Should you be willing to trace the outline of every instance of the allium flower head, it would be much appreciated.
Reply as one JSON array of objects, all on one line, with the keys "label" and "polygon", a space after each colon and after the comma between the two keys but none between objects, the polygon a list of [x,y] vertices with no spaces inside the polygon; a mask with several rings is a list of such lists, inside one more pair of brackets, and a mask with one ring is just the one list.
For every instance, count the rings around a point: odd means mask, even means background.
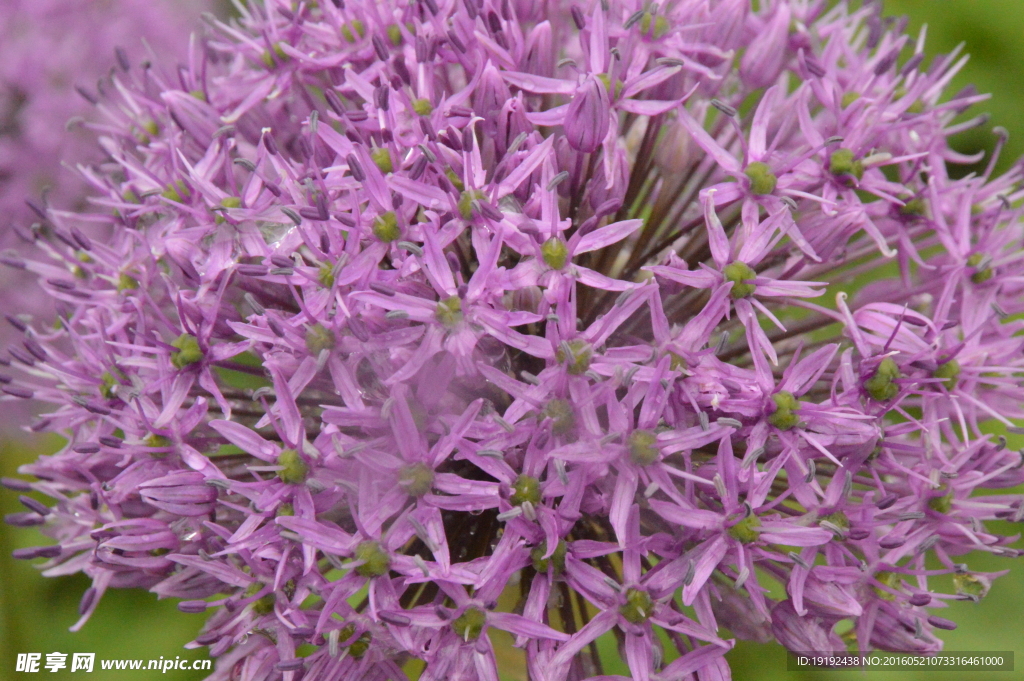
[{"label": "allium flower head", "polygon": [[[534,680],[609,678],[594,643],[615,636],[634,680],[728,679],[725,655],[736,637],[779,641],[790,648],[937,651],[948,600],[984,597],[992,578],[957,560],[972,551],[1018,556],[986,522],[1024,516],[1020,497],[987,492],[1024,483],[1020,456],[981,428],[1023,417],[1020,172],[953,179],[948,136],[984,121],[956,119],[979,96],[943,92],[960,63],[953,54],[922,65],[922,44],[880,18],[877,7],[802,1],[553,2],[470,0],[295,3],[265,0],[195,43],[190,62],[169,80],[135,70],[110,76],[99,135],[108,161],[81,169],[95,189],[95,213],[51,211],[44,258],[26,263],[61,307],[57,326],[27,325],[1,390],[54,405],[32,428],[65,434],[66,448],[23,469],[36,480],[5,483],[52,497],[52,508],[28,497],[14,524],[39,525],[57,544],[19,552],[22,558],[46,558],[45,574],[86,573],[94,582],[82,600],[82,625],[110,587],[143,587],[210,617],[193,643],[220,659],[213,679],[498,679],[493,633],[510,632]],[[953,574],[956,594],[932,591],[929,577]]]}]

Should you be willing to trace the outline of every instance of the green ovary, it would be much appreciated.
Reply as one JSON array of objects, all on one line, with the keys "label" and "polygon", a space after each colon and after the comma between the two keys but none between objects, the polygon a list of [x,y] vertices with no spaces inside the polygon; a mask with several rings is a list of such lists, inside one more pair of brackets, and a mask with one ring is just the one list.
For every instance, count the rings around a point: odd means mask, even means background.
[{"label": "green ovary", "polygon": [[844,148],[840,148],[831,155],[829,165],[829,169],[832,174],[837,176],[846,175],[851,175],[858,180],[862,179],[864,171],[863,162],[855,158],[852,150]]},{"label": "green ovary", "polygon": [[171,354],[171,362],[175,368],[180,369],[185,367],[202,361],[204,355],[195,336],[186,333],[181,335],[174,341],[170,344],[176,349]]},{"label": "green ovary", "polygon": [[428,116],[433,112],[433,108],[429,99],[422,98],[413,100],[412,105],[414,111],[421,116]]},{"label": "green ovary", "polygon": [[566,242],[559,237],[553,237],[542,243],[541,251],[544,262],[550,267],[555,270],[560,270],[564,268],[568,261],[568,248]]},{"label": "green ovary", "polygon": [[626,603],[619,607],[619,613],[629,622],[633,624],[640,624],[644,622],[651,616],[653,608],[653,602],[650,596],[647,592],[632,588],[627,590],[626,595]]},{"label": "green ovary", "polygon": [[523,474],[521,474],[516,479],[512,487],[512,493],[510,497],[510,502],[514,505],[520,505],[528,501],[535,506],[539,504],[541,499],[540,486],[540,482],[537,478]]},{"label": "green ovary", "polygon": [[389,555],[383,550],[377,541],[363,541],[357,546],[354,555],[355,559],[363,563],[355,568],[357,574],[363,577],[369,578],[382,576],[388,573],[391,564]]},{"label": "green ovary", "polygon": [[483,192],[476,190],[466,190],[461,193],[458,203],[458,210],[463,219],[468,220],[472,217],[473,205],[474,201],[485,199]]},{"label": "green ovary", "polygon": [[414,497],[420,497],[429,492],[432,488],[434,477],[433,470],[423,463],[418,462],[402,468],[399,474],[399,483],[406,491],[410,495]]},{"label": "green ovary", "polygon": [[392,211],[388,211],[375,218],[373,223],[372,230],[373,234],[382,242],[389,243],[398,240],[401,236],[401,231],[398,223],[396,214]]},{"label": "green ovary", "polygon": [[435,312],[436,319],[444,326],[449,329],[454,327],[462,321],[463,317],[461,306],[461,300],[456,296],[451,296],[438,302]]},{"label": "green ovary", "polygon": [[757,540],[759,536],[758,529],[762,524],[756,515],[752,514],[740,520],[740,521],[728,529],[728,533],[735,539],[744,544],[752,543]]},{"label": "green ovary", "polygon": [[561,575],[565,569],[565,562],[567,551],[567,546],[564,540],[559,540],[551,556],[545,557],[547,550],[547,545],[546,541],[541,545],[531,550],[531,558],[532,564],[535,570],[540,573],[546,573],[550,565],[555,576]]},{"label": "green ovary", "polygon": [[462,615],[452,622],[452,628],[460,638],[467,642],[476,640],[482,634],[486,621],[486,614],[481,610],[474,607],[470,607],[465,610]]},{"label": "green ovary", "polygon": [[552,399],[545,407],[543,411],[543,416],[552,419],[552,432],[556,435],[564,435],[568,434],[574,430],[576,425],[575,413],[571,405],[568,401],[560,399]]},{"label": "green ovary", "polygon": [[744,172],[750,181],[751,192],[756,195],[765,195],[770,194],[775,190],[777,182],[777,178],[768,164],[756,160],[756,162],[749,163]]},{"label": "green ovary", "polygon": [[380,171],[386,174],[393,171],[393,165],[390,153],[387,148],[374,148],[370,153],[371,158]]},{"label": "green ovary", "polygon": [[277,473],[278,478],[283,482],[289,484],[300,484],[305,482],[308,472],[308,467],[296,450],[292,449],[285,449],[279,455],[277,461],[277,465],[282,467]]},{"label": "green ovary", "polygon": [[873,400],[881,402],[888,401],[897,395],[900,387],[894,382],[902,376],[897,363],[890,357],[886,357],[879,364],[873,376],[864,383],[864,388]]},{"label": "green ovary", "polygon": [[793,412],[799,408],[799,402],[789,391],[781,391],[771,396],[776,410],[766,418],[769,424],[781,430],[789,430],[796,426],[799,422],[799,417]]},{"label": "green ovary", "polygon": [[722,272],[725,280],[733,284],[730,294],[732,298],[737,300],[751,296],[756,290],[756,285],[752,282],[757,276],[753,269],[745,263],[737,261],[726,265]]},{"label": "green ovary", "polygon": [[567,364],[567,373],[574,375],[582,375],[589,369],[593,351],[591,345],[585,341],[580,339],[576,339],[567,342],[568,348],[568,354],[564,349],[560,348],[556,351],[556,361]]},{"label": "green ovary", "polygon": [[336,341],[334,333],[322,325],[318,323],[310,326],[306,331],[305,340],[306,347],[312,356],[318,356],[323,350],[330,350],[334,348]]},{"label": "green ovary", "polygon": [[659,451],[655,445],[657,439],[656,435],[653,431],[645,430],[634,430],[629,437],[629,448],[631,461],[635,464],[641,466],[647,466],[654,462],[658,459]]},{"label": "green ovary", "polygon": [[961,372],[961,368],[959,363],[956,359],[952,359],[941,365],[932,373],[933,378],[943,379],[943,385],[950,391],[954,390],[957,386]]}]

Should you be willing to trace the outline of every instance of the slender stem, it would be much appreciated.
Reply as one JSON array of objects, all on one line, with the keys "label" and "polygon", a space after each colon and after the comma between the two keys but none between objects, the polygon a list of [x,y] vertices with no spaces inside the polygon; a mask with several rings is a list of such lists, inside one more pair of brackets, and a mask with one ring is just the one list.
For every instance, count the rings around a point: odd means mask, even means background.
[{"label": "slender stem", "polygon": [[222,360],[213,364],[215,366],[237,372],[244,373],[262,378],[268,378],[262,366],[253,366],[227,360]]},{"label": "slender stem", "polygon": [[560,596],[560,600],[558,608],[563,627],[566,633],[570,635],[575,634],[578,630],[576,624],[575,615],[572,602],[571,593],[566,582],[562,581],[558,585]]},{"label": "slender stem", "polygon": [[[588,676],[603,675],[603,666],[600,657],[598,648],[595,640],[590,642],[588,648],[589,656],[592,667]],[[574,590],[573,593],[576,600],[576,606],[580,613],[583,620],[587,620],[587,603],[579,591]]]},{"label": "slender stem", "polygon": [[[804,320],[788,326],[786,330],[768,336],[769,342],[773,345],[784,340],[820,329],[836,323],[835,319],[828,317],[821,317]],[[727,348],[718,355],[719,359],[726,362],[749,353],[749,347],[745,345],[738,345],[731,348]]]},{"label": "slender stem", "polygon": [[627,213],[635,201],[636,196],[646,180],[650,168],[653,162],[652,150],[661,128],[661,115],[649,119],[644,136],[637,154],[637,160],[633,168],[624,198],[623,207],[619,210],[618,220],[624,219]]}]

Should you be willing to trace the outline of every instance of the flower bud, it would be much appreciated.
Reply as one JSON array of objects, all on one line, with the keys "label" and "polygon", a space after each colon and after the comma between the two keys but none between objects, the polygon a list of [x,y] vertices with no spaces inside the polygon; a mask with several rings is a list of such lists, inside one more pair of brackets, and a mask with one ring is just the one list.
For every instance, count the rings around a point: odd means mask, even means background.
[{"label": "flower bud", "polygon": [[554,73],[554,54],[552,30],[550,21],[542,21],[533,28],[527,38],[526,50],[522,60],[522,71],[545,77],[552,77]]},{"label": "flower bud", "polygon": [[778,78],[782,70],[787,51],[791,12],[790,6],[786,3],[779,3],[772,17],[755,36],[748,45],[741,63],[740,74],[745,83],[754,88],[766,88],[773,84]]},{"label": "flower bud", "polygon": [[189,471],[170,474],[141,484],[140,494],[146,502],[165,511],[186,516],[202,516],[210,512],[217,497],[217,490],[205,484],[202,473]]},{"label": "flower bud", "polygon": [[846,649],[839,637],[831,631],[831,627],[821,618],[808,615],[802,617],[797,614],[791,601],[787,599],[776,605],[771,612],[772,623],[771,628],[776,640],[787,649],[793,652],[844,653]]},{"label": "flower bud", "polygon": [[875,625],[872,631],[870,643],[873,647],[883,650],[898,652],[916,652],[921,653],[934,652],[942,649],[942,642],[934,636],[929,627],[922,625],[919,629],[912,620],[904,621],[897,616],[897,611],[890,606],[883,606],[878,609],[875,619]]},{"label": "flower bud", "polygon": [[808,576],[804,586],[804,604],[810,614],[814,616],[838,618],[858,617],[862,614],[863,610],[858,600],[848,587],[833,581],[827,581],[815,576],[813,570]]},{"label": "flower bud", "polygon": [[716,584],[719,598],[711,598],[712,609],[720,625],[728,628],[739,639],[756,641],[760,643],[766,643],[773,638],[770,625],[766,616],[757,610],[752,601],[738,590],[725,583]]},{"label": "flower bud", "polygon": [[592,153],[600,146],[607,135],[610,123],[610,104],[607,90],[600,79],[591,77],[578,90],[569,106],[564,123],[566,138],[572,148],[583,153]]}]

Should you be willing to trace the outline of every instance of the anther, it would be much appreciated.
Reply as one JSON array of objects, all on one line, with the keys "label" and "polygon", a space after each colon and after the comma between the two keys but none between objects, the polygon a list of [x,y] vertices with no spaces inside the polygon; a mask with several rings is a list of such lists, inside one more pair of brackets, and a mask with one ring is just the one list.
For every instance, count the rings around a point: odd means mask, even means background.
[{"label": "anther", "polygon": [[564,460],[559,459],[555,459],[554,464],[558,478],[562,485],[566,487],[569,485],[569,481]]},{"label": "anther", "polygon": [[629,29],[643,18],[645,11],[643,10],[639,10],[631,15],[624,24],[623,28],[627,30]]},{"label": "anther", "polygon": [[795,563],[801,567],[805,569],[810,569],[810,565],[805,561],[801,555],[793,551],[789,551],[787,555]]},{"label": "anther", "polygon": [[91,104],[95,105],[98,104],[98,99],[82,86],[75,86],[75,90],[85,99]]},{"label": "anther", "polygon": [[807,462],[808,466],[808,470],[806,475],[804,479],[804,482],[809,484],[815,479],[816,475],[816,465],[814,459],[809,459]]},{"label": "anther", "polygon": [[378,35],[374,35],[371,41],[378,58],[382,61],[386,61],[389,57],[389,51],[383,39]]},{"label": "anther", "polygon": [[355,154],[350,153],[345,157],[352,177],[358,182],[363,182],[366,177],[361,164]]},{"label": "anther", "polygon": [[527,138],[528,136],[526,132],[521,132],[513,141],[506,151],[506,155],[511,155],[517,152],[519,148]]},{"label": "anther", "polygon": [[724,114],[729,117],[735,117],[737,114],[737,110],[733,107],[717,99],[711,99],[711,105]]},{"label": "anther", "polygon": [[371,282],[368,287],[374,291],[388,297],[392,297],[396,295],[396,290],[392,287],[386,284],[378,282]]},{"label": "anther", "polygon": [[449,30],[447,33],[448,40],[458,51],[464,54],[468,52],[466,45],[462,41],[455,32],[454,30]]},{"label": "anther", "polygon": [[559,185],[564,181],[569,178],[569,171],[561,171],[551,179],[548,183],[546,187],[547,191],[552,191]]},{"label": "anther", "polygon": [[570,12],[574,23],[578,30],[582,31],[586,26],[586,21],[582,11],[581,11],[579,7],[575,5],[571,7]]},{"label": "anther", "polygon": [[523,514],[524,510],[522,506],[517,506],[507,511],[500,513],[495,517],[502,522],[506,522]]},{"label": "anther", "polygon": [[696,569],[695,562],[691,559],[687,562],[686,569],[682,582],[684,586],[689,586],[693,581],[695,577]]},{"label": "anther", "polygon": [[121,69],[126,72],[130,70],[130,62],[127,54],[122,47],[119,46],[114,49],[116,59]]},{"label": "anther", "polygon": [[759,458],[765,451],[765,447],[758,447],[748,451],[744,456],[741,462],[741,468],[747,468]]}]

